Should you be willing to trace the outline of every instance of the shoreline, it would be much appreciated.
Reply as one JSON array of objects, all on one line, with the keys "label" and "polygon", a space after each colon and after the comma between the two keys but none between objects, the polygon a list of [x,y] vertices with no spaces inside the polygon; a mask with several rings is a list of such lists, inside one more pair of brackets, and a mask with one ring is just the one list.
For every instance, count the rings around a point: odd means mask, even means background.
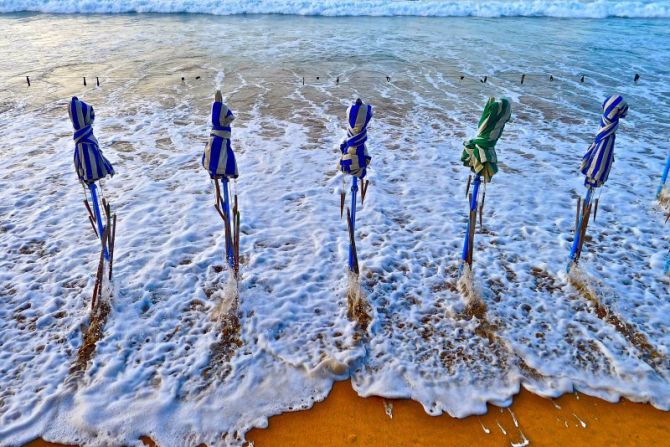
[{"label": "shoreline", "polygon": [[[659,440],[670,439],[670,413],[655,408],[649,404],[636,403],[623,399],[615,404],[577,392],[567,393],[556,399],[543,398],[523,389],[514,398],[511,407],[499,407],[489,404],[487,414],[479,416],[475,415],[460,419],[447,415],[429,416],[419,403],[408,399],[385,399],[377,396],[362,398],[352,389],[350,380],[335,383],[327,398],[306,410],[288,412],[270,417],[268,428],[254,428],[245,436],[255,447],[276,446],[340,446],[345,445],[376,446],[460,446],[464,445],[493,446],[511,445],[517,447],[528,445],[552,446],[629,445],[659,445]],[[24,447],[63,447],[72,445],[52,443],[37,439]],[[144,445],[153,445],[149,438],[142,437]]]}]

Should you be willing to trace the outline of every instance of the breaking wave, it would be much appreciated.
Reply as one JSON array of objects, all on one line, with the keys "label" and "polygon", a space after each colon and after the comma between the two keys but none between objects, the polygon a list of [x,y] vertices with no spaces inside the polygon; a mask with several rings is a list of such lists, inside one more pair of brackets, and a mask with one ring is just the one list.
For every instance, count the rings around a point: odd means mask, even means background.
[{"label": "breaking wave", "polygon": [[0,12],[89,13],[193,13],[219,15],[270,14],[313,16],[414,16],[437,17],[536,17],[591,18],[621,17],[634,18],[670,18],[670,3],[666,1],[644,0],[635,1],[589,0],[516,1],[506,0],[460,0],[456,1],[422,0],[327,0],[323,1],[309,0],[210,0],[206,1],[186,0],[130,0],[120,1],[104,0],[95,2],[72,0],[68,1],[50,0],[0,0]]}]

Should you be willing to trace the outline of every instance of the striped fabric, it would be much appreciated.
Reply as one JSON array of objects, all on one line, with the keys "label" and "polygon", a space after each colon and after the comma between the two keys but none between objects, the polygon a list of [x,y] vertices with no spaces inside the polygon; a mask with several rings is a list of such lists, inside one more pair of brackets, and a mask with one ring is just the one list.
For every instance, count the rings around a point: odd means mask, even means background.
[{"label": "striped fabric", "polygon": [[615,133],[619,123],[619,118],[625,118],[628,111],[628,105],[620,95],[614,95],[607,98],[603,104],[603,113],[600,123],[600,127],[597,133],[594,141],[588,149],[582,160],[581,171],[585,176],[585,186],[590,187],[600,187],[607,181],[612,164],[614,160],[614,145],[616,137]]},{"label": "striped fabric", "polygon": [[495,146],[511,116],[511,105],[507,99],[502,98],[498,101],[490,97],[486,104],[478,125],[478,133],[476,137],[465,142],[461,158],[464,165],[470,167],[474,173],[482,175],[485,182],[490,182],[493,175],[497,174],[497,155],[495,151]]},{"label": "striped fabric", "polygon": [[232,112],[222,101],[221,93],[218,90],[212,108],[212,127],[209,140],[202,157],[202,165],[209,173],[212,178],[237,178],[239,175],[235,155],[231,146],[231,129],[230,125],[235,118]]},{"label": "striped fabric", "polygon": [[87,184],[92,183],[109,175],[113,176],[115,172],[111,164],[103,155],[99,147],[98,142],[93,133],[92,125],[95,118],[94,109],[76,97],[73,97],[68,107],[68,114],[75,130],[74,137],[75,142],[74,161],[75,169],[80,180]]},{"label": "striped fabric", "polygon": [[347,137],[340,146],[341,156],[339,163],[340,171],[363,179],[366,174],[366,170],[371,161],[365,143],[367,140],[367,127],[372,117],[372,106],[364,104],[359,98],[354,105],[349,107],[347,111],[348,122]]}]

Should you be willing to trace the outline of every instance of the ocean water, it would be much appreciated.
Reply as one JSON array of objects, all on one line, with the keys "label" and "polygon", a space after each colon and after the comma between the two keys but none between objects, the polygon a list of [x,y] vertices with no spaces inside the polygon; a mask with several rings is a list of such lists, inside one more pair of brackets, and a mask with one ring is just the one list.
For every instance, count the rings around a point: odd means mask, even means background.
[{"label": "ocean water", "polygon": [[[139,445],[139,435],[151,435],[160,445],[240,445],[251,426],[264,426],[271,414],[307,408],[326,397],[334,381],[350,378],[359,395],[414,398],[431,414],[448,413],[458,417],[485,412],[487,402],[507,405],[522,386],[546,397],[576,390],[614,401],[622,396],[670,411],[670,279],[661,272],[670,241],[654,196],[668,150],[670,91],[670,27],[665,2],[532,2],[528,15],[560,15],[552,7],[601,10],[593,16],[629,15],[615,11],[649,11],[639,18],[459,17],[374,17],[382,2],[361,2],[370,14],[359,17],[305,17],[292,15],[126,14],[40,14],[23,10],[113,12],[112,3],[0,2],[0,11],[25,11],[0,15],[0,143],[0,446],[18,445],[36,437],[92,445]],[[73,94],[96,107],[95,135],[118,173],[102,185],[118,216],[114,281],[105,295],[111,309],[88,362],[77,361],[87,327],[99,247],[89,227],[72,161],[73,141],[65,104]],[[487,187],[483,227],[477,229],[472,283],[479,306],[459,290],[456,275],[467,212],[465,185],[468,172],[459,162],[463,139],[473,137],[482,108],[488,96],[510,97],[514,114],[498,145],[500,171]],[[234,112],[233,141],[241,173],[237,185],[242,216],[240,296],[233,293],[223,265],[223,229],[213,205],[213,186],[198,162],[208,137],[210,105],[218,87]],[[372,104],[376,113],[369,130],[369,150],[373,158],[368,195],[357,216],[361,295],[370,320],[366,325],[350,313],[346,223],[339,217],[339,195],[343,182],[336,169],[346,107],[358,97]],[[569,278],[564,270],[573,233],[576,198],[584,192],[578,165],[598,126],[601,102],[609,93],[623,94],[631,109],[618,131],[615,162],[578,271]],[[264,12],[339,15],[360,4],[351,2],[316,10],[316,2],[225,2],[199,12],[228,13],[219,8],[234,4]],[[194,11],[189,3],[127,2],[118,11]],[[496,15],[521,15],[522,2],[439,2],[474,10],[481,4],[498,4]],[[439,16],[438,2],[394,2],[390,5]]]}]

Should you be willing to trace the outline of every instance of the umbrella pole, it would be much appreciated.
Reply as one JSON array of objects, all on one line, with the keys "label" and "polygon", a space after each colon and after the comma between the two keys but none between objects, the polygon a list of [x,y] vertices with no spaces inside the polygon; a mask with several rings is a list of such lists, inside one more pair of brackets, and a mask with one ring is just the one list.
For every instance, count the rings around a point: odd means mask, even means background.
[{"label": "umbrella pole", "polygon": [[355,229],[356,209],[356,204],[358,188],[357,177],[352,175],[352,184],[351,191],[352,195],[351,200],[351,219],[350,232],[352,239],[350,242],[349,253],[349,267],[350,271],[357,273],[357,257],[355,252],[355,248],[352,242]]},{"label": "umbrella pole", "polygon": [[459,270],[459,276],[462,271],[464,264],[472,265],[472,258],[474,238],[474,231],[476,223],[476,218],[478,193],[481,182],[481,177],[478,173],[475,177],[473,184],[473,192],[470,198],[470,209],[469,216],[463,248],[462,255],[462,261]]},{"label": "umbrella pole", "polygon": [[593,188],[588,188],[586,196],[584,200],[583,207],[578,208],[579,216],[578,223],[570,253],[569,260],[566,270],[568,273],[573,263],[577,263],[580,255],[584,237],[586,233],[586,227],[588,224],[588,216],[590,213],[592,196],[594,191]]},{"label": "umbrella pole", "polygon": [[661,182],[658,188],[656,197],[659,198],[667,180],[669,172],[670,172],[670,154],[667,159],[663,174],[662,175]]},{"label": "umbrella pole", "polygon": [[[92,199],[95,218],[98,228],[98,234],[102,241],[104,233],[104,225],[102,219],[98,197],[96,183],[92,183],[88,185],[91,192]],[[103,246],[104,256],[105,260],[109,260],[109,255],[107,245],[103,239]]]},{"label": "umbrella pole", "polygon": [[227,259],[231,269],[235,269],[235,263],[233,250],[232,245],[231,229],[230,224],[231,220],[230,213],[230,203],[228,183],[228,179],[224,177],[222,180],[223,188],[223,211],[225,216],[226,236],[226,253]]}]

